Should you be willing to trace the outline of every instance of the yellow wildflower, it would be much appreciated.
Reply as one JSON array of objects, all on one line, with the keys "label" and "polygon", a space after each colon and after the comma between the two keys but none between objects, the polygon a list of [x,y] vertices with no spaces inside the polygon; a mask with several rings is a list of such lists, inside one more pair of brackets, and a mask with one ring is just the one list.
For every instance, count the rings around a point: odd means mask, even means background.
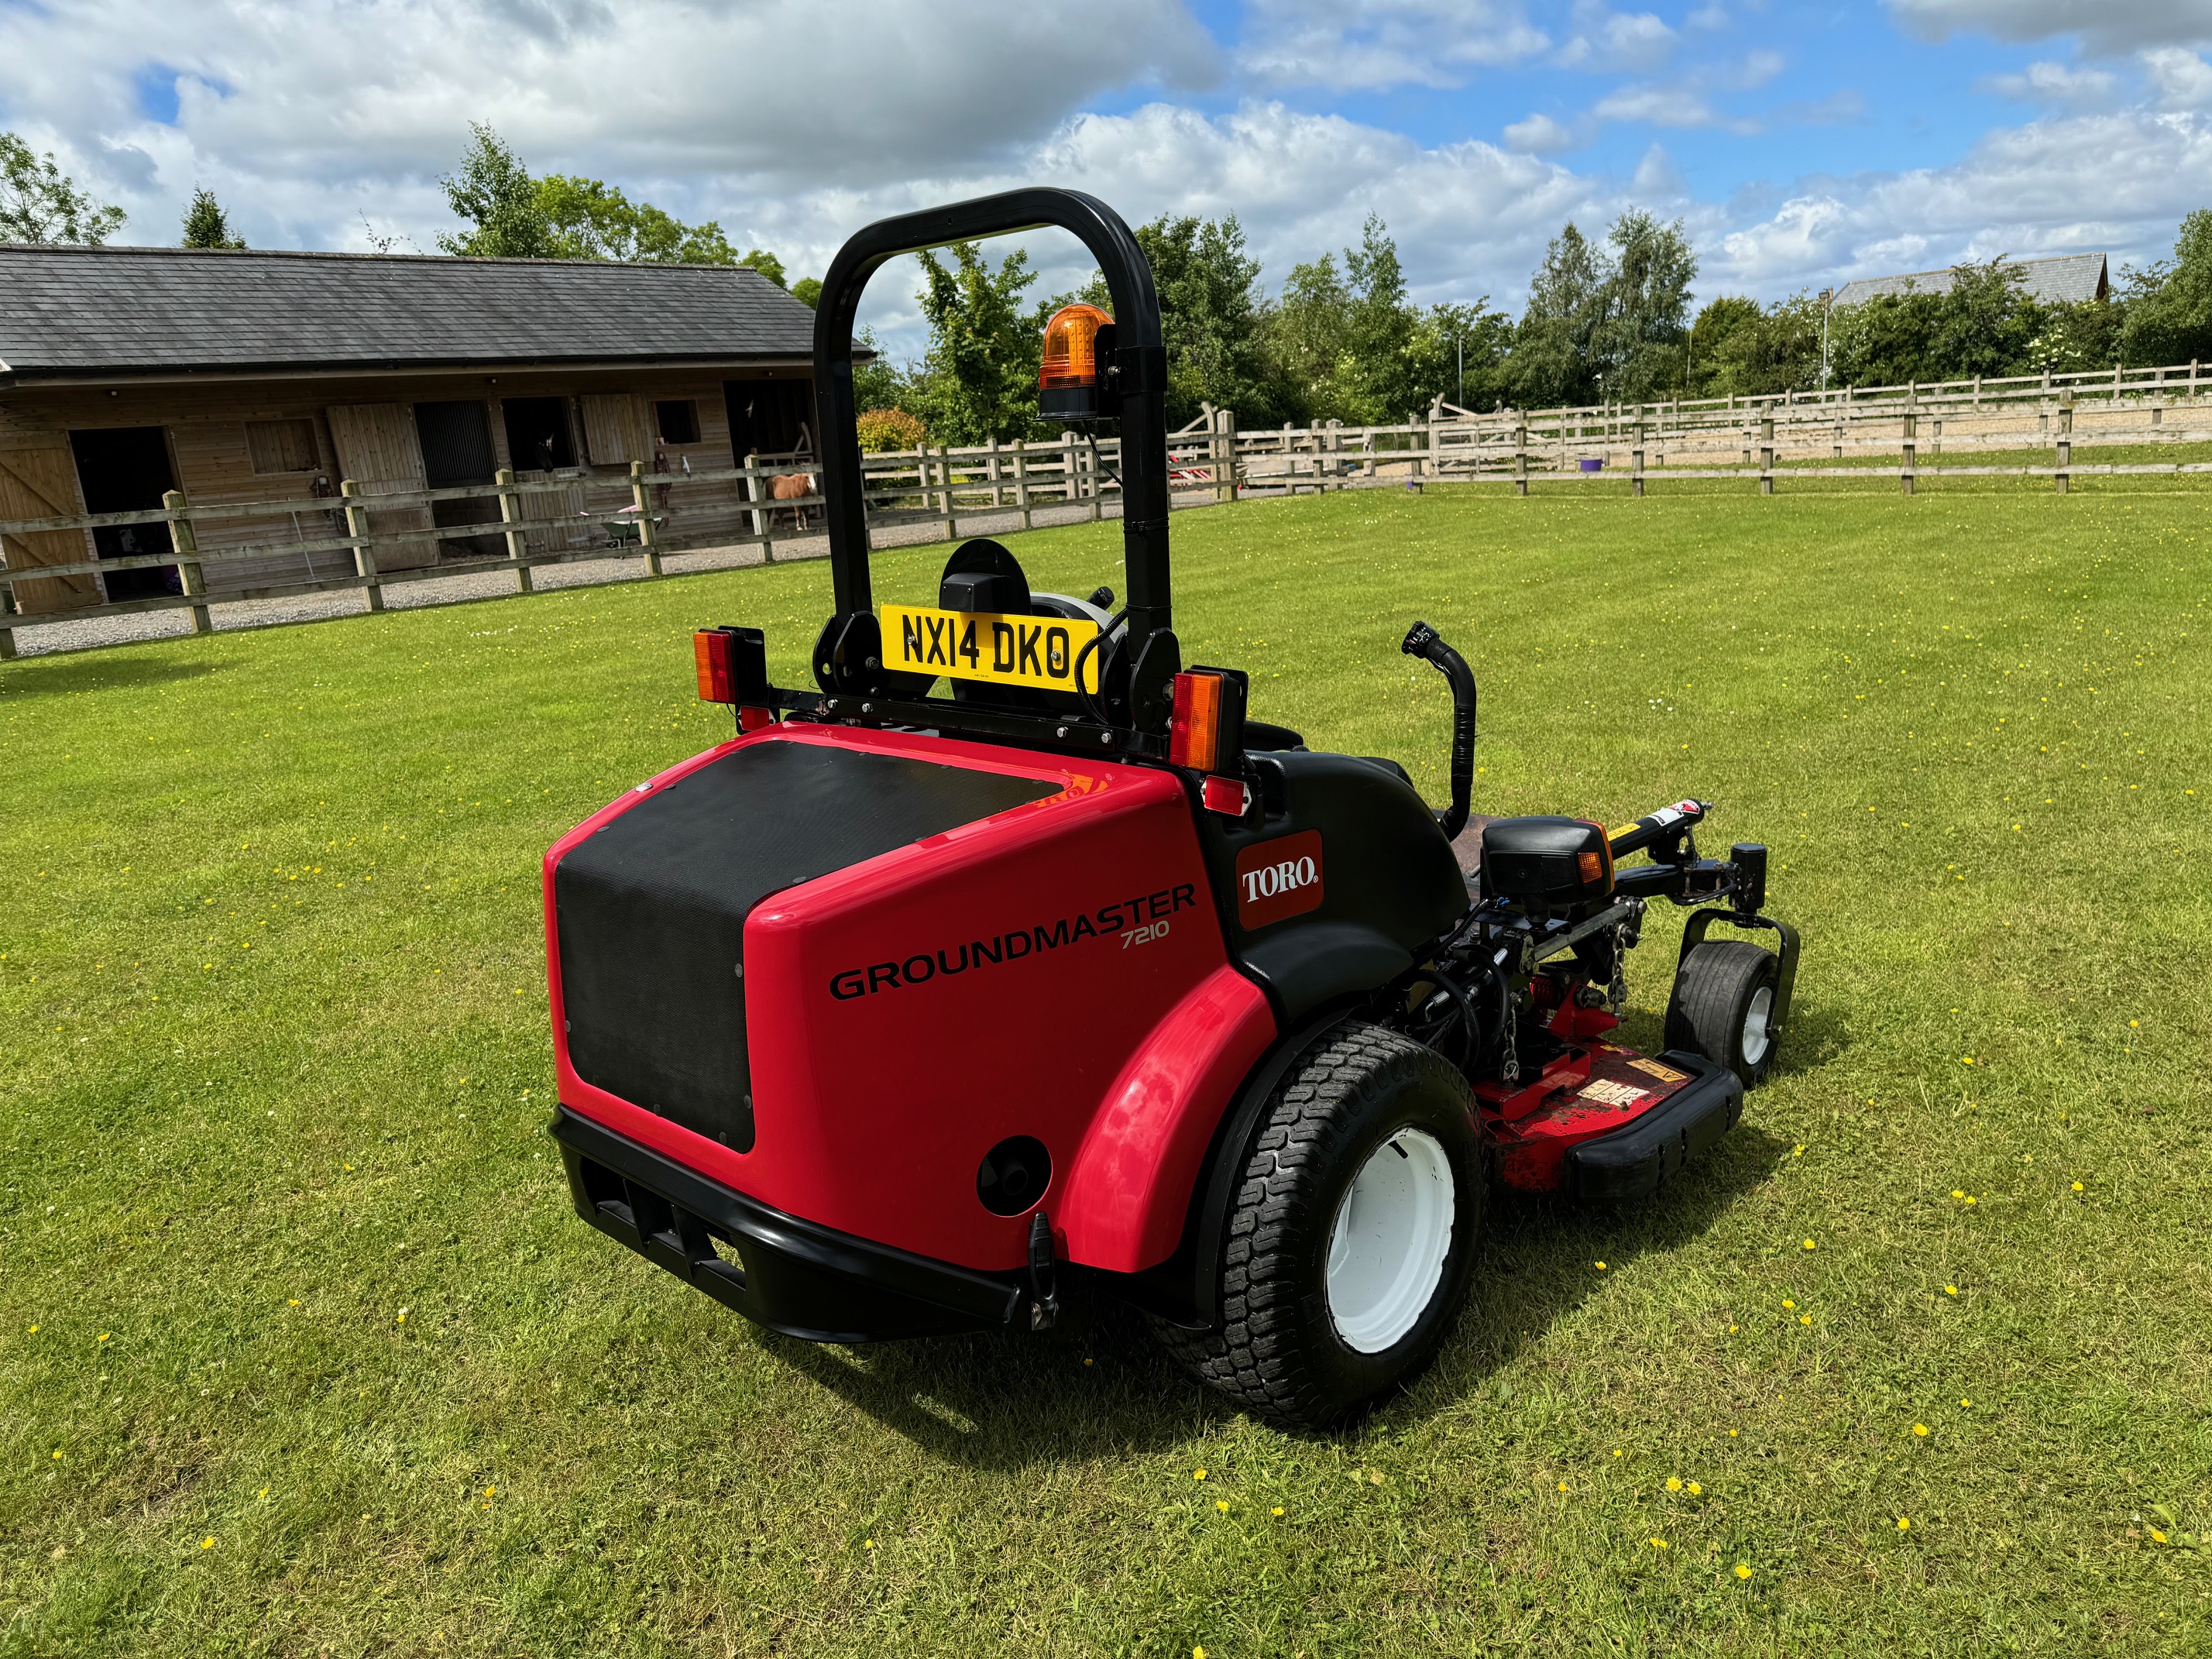
[{"label": "yellow wildflower", "polygon": [[2158,1528],[2153,1528],[2148,1529],[2150,1536],[2154,1541],[2163,1545],[2168,1541],[2167,1535]]},{"label": "yellow wildflower", "polygon": [[1194,1480],[1202,1481],[1207,1478],[1207,1472],[1206,1468],[1201,1468],[1194,1471],[1193,1477]]},{"label": "yellow wildflower", "polygon": [[2078,1193],[2085,1190],[2083,1182],[2076,1181],[2072,1183],[2072,1190]]},{"label": "yellow wildflower", "polygon": [[210,1549],[214,1547],[215,1540],[212,1535],[204,1538],[200,1547],[204,1550]]},{"label": "yellow wildflower", "polygon": [[1656,1548],[1662,1550],[1668,1549],[1669,1546],[1667,1540],[1654,1536],[1649,1541]]},{"label": "yellow wildflower", "polygon": [[1276,1506],[1272,1509],[1271,1513],[1274,1517],[1281,1517],[1285,1513],[1284,1508],[1280,1506]]},{"label": "yellow wildflower", "polygon": [[1911,1524],[1908,1517],[1899,1517],[1896,1525],[1899,1531],[1902,1532],[1909,1530]]},{"label": "yellow wildflower", "polygon": [[1666,1489],[1671,1492],[1680,1492],[1683,1488],[1683,1483],[1680,1478],[1670,1476],[1666,1482]]},{"label": "yellow wildflower", "polygon": [[1799,1322],[1802,1325],[1809,1326],[1813,1322],[1812,1316],[1808,1313],[1800,1316]]},{"label": "yellow wildflower", "polygon": [[1814,1241],[1809,1237],[1803,1241],[1802,1248],[1808,1251],[1812,1251],[1816,1248]]},{"label": "yellow wildflower", "polygon": [[1753,1571],[1747,1564],[1738,1563],[1734,1570],[1736,1577],[1741,1580],[1748,1580],[1753,1575]]},{"label": "yellow wildflower", "polygon": [[1231,1506],[1226,1500],[1217,1500],[1215,1507],[1218,1512],[1226,1513]]},{"label": "yellow wildflower", "polygon": [[1912,1431],[1916,1437],[1923,1437],[1929,1436],[1929,1431],[1925,1423],[1917,1423],[1913,1425]]},{"label": "yellow wildflower", "polygon": [[1954,1285],[1947,1284],[1944,1288],[1945,1293],[1949,1296],[1955,1297],[1960,1293],[1957,1288]]},{"label": "yellow wildflower", "polygon": [[1602,1261],[1598,1261],[1594,1264],[1596,1269],[1601,1271],[1606,1270],[1607,1264]]}]

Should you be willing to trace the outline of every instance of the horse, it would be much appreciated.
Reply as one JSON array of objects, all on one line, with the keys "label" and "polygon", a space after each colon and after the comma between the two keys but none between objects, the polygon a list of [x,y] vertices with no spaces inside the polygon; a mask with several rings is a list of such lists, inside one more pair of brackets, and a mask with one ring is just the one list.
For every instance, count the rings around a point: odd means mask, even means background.
[{"label": "horse", "polygon": [[[815,478],[809,474],[793,474],[775,477],[769,481],[769,497],[774,501],[799,502],[816,493]],[[805,507],[795,505],[793,509],[795,528],[806,528]]]}]

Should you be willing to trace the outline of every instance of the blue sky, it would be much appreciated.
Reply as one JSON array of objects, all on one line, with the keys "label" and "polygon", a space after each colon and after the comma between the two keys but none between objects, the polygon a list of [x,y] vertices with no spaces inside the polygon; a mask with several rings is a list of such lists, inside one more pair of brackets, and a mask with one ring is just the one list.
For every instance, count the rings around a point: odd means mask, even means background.
[{"label": "blue sky", "polygon": [[[1381,214],[1398,240],[1418,297],[1517,302],[1546,240],[1570,217],[1595,232],[1630,205],[1684,221],[1702,261],[1698,291],[1772,298],[1848,278],[1989,257],[2102,248],[2121,260],[2164,253],[2182,213],[2212,202],[2212,0],[1884,0],[1819,4],[1685,0],[1645,6],[1508,0],[939,0],[926,8],[866,0],[355,0],[311,5],[270,0],[0,0],[0,119],[132,214],[123,240],[169,241],[194,186],[213,187],[256,246],[366,247],[374,235],[428,250],[449,223],[435,177],[459,155],[471,118],[492,121],[535,168],[599,176],[816,272],[849,230],[878,214],[1030,181],[1078,185],[1142,219],[1163,211],[1238,214],[1271,283]],[[917,343],[909,283],[894,269],[872,295],[871,313],[896,347]],[[1079,278],[1066,244],[1040,240],[1032,250],[1053,288]]]}]

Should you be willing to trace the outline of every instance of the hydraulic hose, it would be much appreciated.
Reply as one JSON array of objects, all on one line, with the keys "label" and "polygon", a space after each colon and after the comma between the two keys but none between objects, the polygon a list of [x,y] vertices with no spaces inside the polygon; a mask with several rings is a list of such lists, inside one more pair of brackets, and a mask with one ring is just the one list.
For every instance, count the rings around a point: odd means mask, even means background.
[{"label": "hydraulic hose", "polygon": [[1435,816],[1448,841],[1457,838],[1469,816],[1476,736],[1477,688],[1475,679],[1465,660],[1428,624],[1416,620],[1401,646],[1404,653],[1423,657],[1446,677],[1454,696],[1454,724],[1450,774],[1451,805],[1437,811]]}]

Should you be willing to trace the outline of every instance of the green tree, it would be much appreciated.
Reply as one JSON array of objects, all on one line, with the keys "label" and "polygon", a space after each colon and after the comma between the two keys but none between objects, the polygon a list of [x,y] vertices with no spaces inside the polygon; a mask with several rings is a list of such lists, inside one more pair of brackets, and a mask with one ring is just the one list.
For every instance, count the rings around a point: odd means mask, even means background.
[{"label": "green tree", "polygon": [[1618,217],[1607,232],[1609,248],[1589,347],[1601,398],[1639,402],[1680,385],[1689,289],[1698,266],[1680,221],[1665,226],[1648,213],[1632,209]]},{"label": "green tree", "polygon": [[1942,296],[1936,327],[1929,343],[1927,379],[1951,380],[2017,374],[2027,368],[2029,347],[2040,323],[2039,308],[2024,292],[2024,270],[2001,258],[1986,262],[1962,264],[1954,269],[1952,285]]},{"label": "green tree", "polygon": [[1742,296],[1719,296],[1702,308],[1684,343],[1690,394],[1697,396],[1771,396],[1792,390],[1814,390],[1820,385],[1822,301],[1803,292],[1765,308]]},{"label": "green tree", "polygon": [[2026,348],[2023,368],[2030,373],[2046,368],[2059,373],[2081,372],[2124,362],[2145,367],[2167,362],[2165,357],[2138,357],[2139,343],[2132,344],[2126,339],[2126,325],[2134,313],[2128,300],[2092,300],[2043,303],[2035,308],[2036,328]]},{"label": "green tree", "polygon": [[750,266],[781,288],[786,281],[783,265],[773,252],[757,248],[739,257],[716,221],[690,226],[650,203],[631,201],[622,188],[597,179],[556,174],[537,179],[495,131],[478,122],[458,173],[441,178],[450,206],[471,228],[438,236],[439,248],[450,254],[483,257],[532,257],[639,263],[679,263]]},{"label": "green tree", "polygon": [[1571,221],[1547,246],[1543,260],[1531,276],[1528,299],[1516,333],[1508,379],[1512,398],[1523,408],[1585,404],[1595,399],[1596,370],[1594,361],[1596,332],[1603,316],[1605,293],[1611,272],[1602,253]]},{"label": "green tree", "polygon": [[1362,423],[1396,421],[1423,398],[1414,372],[1420,313],[1408,302],[1401,262],[1382,221],[1371,214],[1364,225],[1360,246],[1345,249],[1341,276],[1334,255],[1294,266],[1278,300],[1262,318],[1261,340],[1283,385],[1290,418],[1336,419]]},{"label": "green tree", "polygon": [[1587,404],[1606,399],[1643,400],[1680,385],[1684,369],[1689,288],[1698,264],[1680,221],[1668,225],[1638,210],[1629,210],[1614,221],[1602,246],[1592,242],[1571,221],[1547,246],[1543,261],[1531,276],[1529,301],[1516,331],[1509,381],[1522,406]]},{"label": "green tree", "polygon": [[[859,413],[872,410],[898,409],[910,411],[921,403],[915,375],[908,368],[891,362],[884,354],[871,328],[864,326],[855,332],[856,359],[854,368],[854,407]],[[870,354],[864,361],[858,358],[859,352]]]},{"label": "green tree", "polygon": [[1406,412],[1419,412],[1437,398],[1478,412],[1499,405],[1507,393],[1504,369],[1514,341],[1514,320],[1505,313],[1490,307],[1486,297],[1470,305],[1443,304],[1433,306],[1414,323],[1406,346]]},{"label": "green tree", "polygon": [[811,308],[817,307],[823,288],[822,279],[809,276],[799,278],[790,285],[790,293]]},{"label": "green tree", "polygon": [[484,123],[471,123],[472,140],[457,173],[440,178],[451,210],[471,227],[459,234],[440,234],[437,246],[450,255],[475,257],[556,258],[556,234],[540,199],[538,184],[510,148]]},{"label": "green tree", "polygon": [[620,187],[580,177],[550,175],[534,183],[532,199],[549,229],[550,257],[628,262],[753,264],[781,287],[781,265],[773,256],[758,251],[738,259],[716,222],[690,227],[651,204],[632,203]]},{"label": "green tree", "polygon": [[99,204],[60,171],[51,152],[41,158],[14,133],[0,132],[0,240],[47,245],[71,244],[100,246],[125,222],[126,216],[120,208]]},{"label": "green tree", "polygon": [[224,212],[211,190],[198,188],[183,222],[182,247],[203,249],[244,249],[247,246],[242,238],[234,236]]},{"label": "green tree", "polygon": [[1205,402],[1234,410],[1240,422],[1260,426],[1277,422],[1283,399],[1258,334],[1265,302],[1258,289],[1259,263],[1249,257],[1242,226],[1233,215],[1218,221],[1164,215],[1133,233],[1152,266],[1161,306],[1163,334],[1168,363],[1167,419],[1172,428],[1197,418]]},{"label": "green tree", "polygon": [[2197,210],[2182,221],[2172,260],[2159,262],[2125,278],[2124,318],[2118,330],[2118,349],[2127,363],[2147,367],[2212,358],[2212,210]]},{"label": "green tree", "polygon": [[931,328],[931,344],[910,412],[920,414],[939,443],[967,444],[1026,434],[1036,422],[1036,376],[1044,314],[1022,309],[1022,295],[1036,280],[1024,250],[1012,251],[994,272],[972,241],[951,244],[949,267],[933,249],[919,254],[924,277],[919,304]]},{"label": "green tree", "polygon": [[1834,383],[1862,386],[1890,385],[1940,378],[1929,372],[1933,343],[1944,321],[1942,295],[1910,287],[1903,292],[1881,295],[1855,306],[1835,308],[1831,316],[1831,360]]}]

